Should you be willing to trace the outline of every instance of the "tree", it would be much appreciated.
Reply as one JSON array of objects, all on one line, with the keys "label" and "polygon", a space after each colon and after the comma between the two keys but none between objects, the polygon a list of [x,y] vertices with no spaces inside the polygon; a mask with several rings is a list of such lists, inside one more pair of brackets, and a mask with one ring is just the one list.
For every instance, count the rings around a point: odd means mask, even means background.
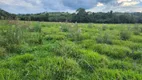
[{"label": "tree", "polygon": [[88,14],[85,10],[84,8],[80,8],[76,10],[76,14],[73,15],[73,21],[80,22],[88,22]]},{"label": "tree", "polygon": [[92,12],[86,12],[84,8],[80,8],[76,10],[76,13],[71,13],[73,14],[66,12],[46,12],[35,14],[21,14],[15,15],[17,14],[12,14],[1,9],[0,10],[0,19],[5,20],[3,19],[8,20],[8,19],[12,20],[16,20],[18,18],[19,20],[34,21],[42,21],[59,22],[73,22],[86,23],[90,22],[97,23],[142,23],[142,13],[138,12],[132,13],[127,13],[113,12],[112,10],[106,13],[104,12],[96,12],[98,13]]}]

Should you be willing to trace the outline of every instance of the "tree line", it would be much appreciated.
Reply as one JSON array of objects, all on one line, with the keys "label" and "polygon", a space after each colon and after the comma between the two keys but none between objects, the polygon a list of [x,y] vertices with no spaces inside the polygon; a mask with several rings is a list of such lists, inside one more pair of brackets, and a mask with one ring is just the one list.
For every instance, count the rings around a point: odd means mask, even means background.
[{"label": "tree line", "polygon": [[12,14],[8,12],[1,9],[0,10],[0,20],[8,20],[6,19],[12,20],[16,19],[17,16],[14,14]]},{"label": "tree line", "polygon": [[87,23],[142,23],[142,13],[138,12],[128,13],[124,13],[109,11],[111,12],[96,12],[98,13],[92,12],[88,12],[84,9],[82,8],[78,8],[80,9],[77,9],[75,13],[61,12],[46,12],[35,14],[11,14],[3,10],[0,10],[0,19],[16,19],[30,21],[41,21],[58,22],[70,22]]}]

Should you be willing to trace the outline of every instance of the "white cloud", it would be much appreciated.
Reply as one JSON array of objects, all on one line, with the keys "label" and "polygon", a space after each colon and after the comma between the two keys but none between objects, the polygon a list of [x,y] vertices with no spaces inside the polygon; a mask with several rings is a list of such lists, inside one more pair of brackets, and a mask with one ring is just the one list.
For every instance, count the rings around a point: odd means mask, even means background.
[{"label": "white cloud", "polygon": [[124,2],[120,5],[123,6],[131,6],[139,4],[141,2],[135,1],[126,1],[128,2]]},{"label": "white cloud", "polygon": [[[3,4],[4,6],[4,4],[9,6],[13,6],[16,7],[14,6],[22,7],[30,9],[34,9],[41,8],[38,6],[40,5],[41,7],[40,2],[39,0],[28,0],[30,1],[30,2],[25,2],[27,1],[21,0],[2,0],[1,2],[0,0],[0,4]],[[37,3],[38,5],[34,5],[31,3],[29,3],[31,2],[32,2],[32,1]]]},{"label": "white cloud", "polygon": [[121,5],[122,6],[131,6],[136,5],[140,3],[141,3],[142,0],[117,0],[117,3]]},{"label": "white cloud", "polygon": [[129,2],[133,0],[131,0],[117,0],[118,3]]},{"label": "white cloud", "polygon": [[[51,12],[72,12],[76,10],[77,8],[81,8],[81,7],[91,11],[97,12],[101,11],[102,12],[106,12],[110,10],[117,11],[129,11],[127,10],[134,11],[141,11],[141,8],[136,7],[134,8],[131,7],[138,6],[142,7],[142,0],[77,0],[73,1],[65,0],[0,0],[0,8],[1,8],[9,12],[16,13],[37,13],[46,11]],[[126,7],[128,8],[123,8]]]},{"label": "white cloud", "polygon": [[104,4],[99,2],[97,3],[97,7],[105,6],[104,5]]},{"label": "white cloud", "polygon": [[7,11],[14,13],[29,13],[36,12],[36,14],[39,10],[39,12],[43,12],[44,10],[42,7],[44,6],[42,5],[40,0],[0,0],[0,9],[1,7]]}]

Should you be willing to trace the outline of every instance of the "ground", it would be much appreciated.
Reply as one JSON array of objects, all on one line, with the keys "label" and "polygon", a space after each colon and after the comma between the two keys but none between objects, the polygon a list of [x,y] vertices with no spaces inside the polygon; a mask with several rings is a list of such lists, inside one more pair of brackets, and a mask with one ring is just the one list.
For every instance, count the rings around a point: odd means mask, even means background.
[{"label": "ground", "polygon": [[82,23],[60,23],[48,22],[14,21],[0,21],[0,76],[0,80],[142,80],[142,24],[104,24]]}]

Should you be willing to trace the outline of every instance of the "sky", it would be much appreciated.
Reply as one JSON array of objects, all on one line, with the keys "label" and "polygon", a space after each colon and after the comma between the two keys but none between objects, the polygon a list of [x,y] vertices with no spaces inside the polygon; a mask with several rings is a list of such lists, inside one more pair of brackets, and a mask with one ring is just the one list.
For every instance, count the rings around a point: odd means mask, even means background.
[{"label": "sky", "polygon": [[15,13],[17,14],[22,13],[20,14],[32,13],[49,12],[75,12],[76,10],[76,9],[80,8],[84,8],[88,11],[95,12],[107,12],[111,10],[113,10],[115,12],[142,12],[142,0],[0,0],[0,8],[7,11],[11,13]]}]

